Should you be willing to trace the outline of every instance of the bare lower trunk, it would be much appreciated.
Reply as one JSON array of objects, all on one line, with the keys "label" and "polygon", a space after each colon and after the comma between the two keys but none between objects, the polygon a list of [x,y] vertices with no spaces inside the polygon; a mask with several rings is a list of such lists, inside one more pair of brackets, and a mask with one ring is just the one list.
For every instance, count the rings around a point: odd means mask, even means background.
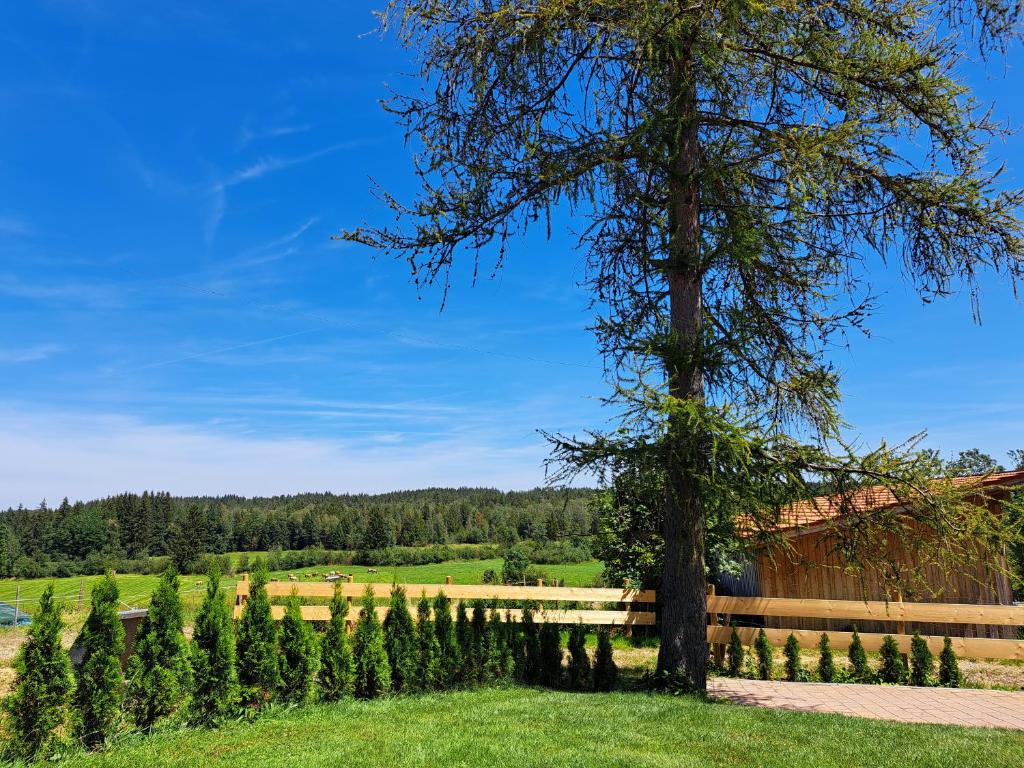
[{"label": "bare lower trunk", "polygon": [[[659,595],[661,632],[658,671],[683,681],[694,690],[705,691],[708,656],[706,633],[706,583],[704,559],[705,517],[700,490],[695,478],[706,471],[702,438],[689,433],[678,417],[672,417],[669,422],[667,495],[664,518],[665,561]],[[670,394],[676,398],[704,403],[704,386],[701,355],[702,337],[702,271],[700,260],[699,187],[697,182],[699,141],[696,113],[696,88],[689,49],[677,48],[670,61],[670,82],[674,91],[670,107],[676,115],[676,125],[671,137],[673,156],[669,193],[670,254],[664,270],[668,282],[673,345],[665,360]]]}]

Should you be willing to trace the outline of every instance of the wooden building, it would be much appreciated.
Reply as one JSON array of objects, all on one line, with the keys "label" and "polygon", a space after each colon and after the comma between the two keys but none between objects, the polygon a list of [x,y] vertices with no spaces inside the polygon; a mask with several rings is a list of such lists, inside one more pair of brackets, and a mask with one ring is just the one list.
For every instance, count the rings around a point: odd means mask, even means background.
[{"label": "wooden building", "polygon": [[[925,568],[926,589],[887,592],[880,579],[870,573],[858,574],[846,569],[829,544],[828,531],[841,522],[839,504],[828,496],[792,505],[783,514],[784,533],[792,549],[759,550],[744,573],[738,578],[719,578],[716,585],[719,594],[784,598],[934,602],[980,604],[1013,604],[1013,596],[1004,552],[985,552],[973,563],[956,572],[944,572],[936,567]],[[969,637],[1015,638],[1016,631],[1014,627],[979,625],[919,625],[902,627],[893,622],[860,622],[858,629],[867,632],[919,631],[923,634],[954,634]],[[1014,486],[1024,485],[1024,471],[997,473],[984,478],[973,478],[986,488],[991,504],[999,506]],[[850,631],[852,624],[849,620],[776,618],[767,617],[764,626],[826,631]],[[860,491],[855,499],[862,511],[896,507],[900,504],[886,488],[879,486]],[[886,552],[896,564],[912,557],[904,542],[890,536]]]}]

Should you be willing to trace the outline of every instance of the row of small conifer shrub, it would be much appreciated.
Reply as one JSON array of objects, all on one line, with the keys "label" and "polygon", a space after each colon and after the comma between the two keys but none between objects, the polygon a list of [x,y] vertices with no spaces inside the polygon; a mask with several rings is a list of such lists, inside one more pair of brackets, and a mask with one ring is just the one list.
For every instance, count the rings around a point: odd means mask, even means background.
[{"label": "row of small conifer shrub", "polygon": [[[943,649],[939,656],[938,676],[935,675],[935,659],[925,640],[916,631],[912,637],[909,665],[896,640],[891,634],[884,637],[879,653],[880,663],[877,669],[872,669],[858,632],[855,627],[847,653],[849,667],[836,665],[828,634],[822,633],[818,645],[819,657],[814,674],[803,666],[799,643],[791,632],[783,649],[785,679],[791,681],[804,681],[903,684],[918,686],[930,686],[959,687],[962,681],[958,661],[949,636],[944,638]],[[774,676],[774,650],[763,628],[759,630],[753,649],[749,653],[744,647],[734,626],[726,650],[724,667],[721,671],[728,676],[767,680]]]},{"label": "row of small conifer shrub", "polygon": [[394,586],[385,620],[378,619],[371,587],[367,587],[352,635],[346,632],[348,604],[338,588],[331,602],[331,619],[319,631],[302,617],[298,596],[289,597],[282,622],[274,621],[266,588],[269,573],[263,565],[256,570],[241,618],[235,622],[217,570],[211,571],[204,600],[196,616],[192,640],[186,641],[178,575],[171,566],[163,574],[136,636],[132,655],[123,674],[120,659],[125,649],[124,629],[118,614],[119,590],[110,573],[92,589],[91,609],[78,641],[84,655],[74,672],[61,642],[63,619],[51,585],[42,594],[39,609],[14,665],[17,676],[12,692],[4,701],[7,758],[31,759],[51,756],[76,748],[99,749],[129,730],[147,732],[165,721],[210,728],[240,716],[251,717],[276,703],[334,702],[347,697],[369,698],[516,683],[583,690],[610,691],[617,678],[609,633],[601,631],[593,663],[585,647],[586,628],[576,624],[569,633],[567,666],[564,661],[559,625],[535,622],[532,608],[524,609],[521,622],[512,621],[481,601],[458,603],[454,619],[450,599],[441,592],[431,601],[422,595],[413,618],[404,589]]}]

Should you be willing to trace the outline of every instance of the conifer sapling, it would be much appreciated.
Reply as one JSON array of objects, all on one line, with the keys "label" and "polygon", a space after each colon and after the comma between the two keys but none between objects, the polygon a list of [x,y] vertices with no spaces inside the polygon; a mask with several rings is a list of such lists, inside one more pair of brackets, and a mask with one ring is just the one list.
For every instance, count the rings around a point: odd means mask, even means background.
[{"label": "conifer sapling", "polygon": [[232,618],[225,594],[220,585],[220,575],[214,566],[209,573],[206,594],[195,620],[191,652],[192,668],[192,694],[188,718],[193,725],[214,726],[220,724],[235,710],[239,694]]},{"label": "conifer sapling", "polygon": [[569,687],[574,690],[588,690],[592,688],[591,664],[585,647],[586,633],[582,623],[577,623],[570,630],[568,645],[569,656],[568,673]]},{"label": "conifer sapling", "polygon": [[39,608],[29,628],[26,641],[19,650],[13,664],[16,675],[13,688],[2,704],[8,716],[11,755],[29,760],[46,755],[57,731],[66,724],[73,683],[69,658],[61,643],[63,625],[60,606],[53,600],[53,584],[49,583],[40,597]]},{"label": "conifer sapling", "polygon": [[930,682],[933,670],[934,658],[926,642],[916,630],[911,641],[911,657],[910,684],[914,686],[928,686]]},{"label": "conifer sapling", "polygon": [[796,682],[801,680],[803,676],[803,670],[799,644],[794,634],[790,633],[785,644],[784,649],[786,679],[791,682]]},{"label": "conifer sapling", "polygon": [[441,687],[441,671],[440,646],[437,638],[435,624],[430,614],[431,610],[429,601],[423,593],[417,605],[417,657],[416,686],[419,691],[428,692],[436,690]]},{"label": "conifer sapling", "polygon": [[383,624],[385,646],[391,669],[391,688],[397,693],[416,691],[417,653],[416,628],[408,608],[408,599],[404,588],[396,584],[392,588],[388,612]]},{"label": "conifer sapling", "polygon": [[138,727],[148,730],[161,718],[171,715],[185,699],[190,674],[188,646],[183,633],[184,621],[178,576],[174,566],[169,564],[152,596],[147,614],[141,623],[134,644],[134,652],[128,663],[126,675],[127,686],[126,695],[127,708]]},{"label": "conifer sapling", "polygon": [[734,624],[726,650],[726,660],[727,658],[726,671],[727,675],[731,677],[740,677],[743,666],[744,655],[745,651],[735,625]]},{"label": "conifer sapling", "polygon": [[829,638],[826,633],[822,633],[818,646],[819,650],[818,671],[818,676],[820,681],[826,683],[834,682],[835,674],[835,667],[833,653],[830,644]]},{"label": "conifer sapling", "polygon": [[880,665],[878,673],[879,682],[893,684],[901,684],[905,682],[908,674],[906,662],[901,653],[897,642],[893,636],[885,635],[880,650]]},{"label": "conifer sapling", "polygon": [[768,680],[772,679],[773,664],[773,649],[769,641],[764,628],[761,628],[758,633],[755,644],[755,651],[757,662],[757,667],[758,677],[762,680]]},{"label": "conifer sapling", "polygon": [[272,616],[270,600],[266,588],[269,577],[265,564],[261,562],[251,578],[249,595],[245,602],[241,619],[238,626],[237,643],[237,664],[242,704],[259,711],[275,698],[281,686],[280,667],[278,656],[278,627]]},{"label": "conifer sapling", "polygon": [[281,698],[287,702],[297,704],[305,703],[309,699],[319,666],[319,653],[318,640],[311,625],[303,619],[300,601],[294,590],[287,602],[284,616],[281,623],[280,636],[280,653],[279,657],[281,686]]},{"label": "conifer sapling", "polygon": [[848,657],[850,665],[850,675],[852,680],[856,682],[867,683],[872,681],[873,677],[871,670],[868,664],[867,656],[858,632],[854,626],[850,645],[848,649]]},{"label": "conifer sapling", "polygon": [[101,747],[114,734],[119,724],[124,691],[124,682],[120,659],[124,651],[124,628],[118,613],[119,590],[112,575],[108,573],[94,585],[91,595],[91,609],[79,638],[84,655],[76,673],[76,686],[73,700],[76,736],[87,748]]},{"label": "conifer sapling", "polygon": [[374,698],[387,693],[391,688],[391,669],[385,645],[382,626],[376,615],[374,597],[372,586],[368,585],[365,591],[359,616],[353,636],[353,654],[355,661],[355,672],[354,691],[358,698]]},{"label": "conifer sapling", "polygon": [[960,687],[961,681],[961,675],[956,654],[953,649],[952,643],[950,638],[947,635],[943,640],[943,648],[940,654],[939,681],[942,686],[954,688]]},{"label": "conifer sapling", "polygon": [[318,684],[321,701],[334,702],[354,694],[355,661],[346,631],[348,611],[348,604],[339,582],[335,587],[330,605],[331,617],[323,637],[321,648],[321,664],[318,676]]},{"label": "conifer sapling", "polygon": [[593,674],[595,691],[602,692],[609,692],[613,690],[616,684],[618,673],[617,667],[614,661],[610,632],[603,627],[598,633],[598,641]]},{"label": "conifer sapling", "polygon": [[545,686],[555,688],[561,684],[563,655],[561,645],[561,636],[559,626],[553,622],[546,622],[541,626],[539,639],[540,651],[540,683]]},{"label": "conifer sapling", "polygon": [[439,685],[445,689],[453,688],[458,684],[461,670],[461,656],[458,642],[456,637],[455,626],[452,616],[451,602],[443,591],[439,591],[433,602],[434,622],[435,634],[438,644],[439,670]]}]

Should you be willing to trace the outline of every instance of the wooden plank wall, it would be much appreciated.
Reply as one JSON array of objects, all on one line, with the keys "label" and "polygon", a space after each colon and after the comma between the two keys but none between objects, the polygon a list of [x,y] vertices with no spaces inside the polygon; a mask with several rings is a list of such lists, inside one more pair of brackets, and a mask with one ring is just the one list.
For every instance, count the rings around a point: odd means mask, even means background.
[{"label": "wooden plank wall", "polygon": [[[934,566],[926,567],[926,578],[931,590],[916,594],[886,594],[877,575],[869,572],[863,584],[859,576],[844,569],[838,558],[829,552],[830,546],[826,533],[810,532],[790,540],[796,552],[788,554],[777,553],[773,560],[765,552],[757,557],[756,563],[763,597],[860,601],[868,600],[898,602],[902,600],[917,602],[999,605],[1012,605],[1012,593],[1009,580],[1005,573],[1005,561],[1000,555],[988,558],[996,567],[987,566],[984,558],[959,572],[946,574]],[[923,634],[954,634],[966,637],[985,637],[997,639],[1012,639],[1017,636],[1015,627],[995,624],[963,624],[951,628],[935,622],[916,622],[903,626],[894,621],[856,621],[857,628],[862,631],[883,633],[919,631]],[[772,618],[766,620],[766,626],[833,632],[852,630],[854,621],[849,618]],[[901,542],[891,536],[886,545],[896,561],[907,552]]]}]

